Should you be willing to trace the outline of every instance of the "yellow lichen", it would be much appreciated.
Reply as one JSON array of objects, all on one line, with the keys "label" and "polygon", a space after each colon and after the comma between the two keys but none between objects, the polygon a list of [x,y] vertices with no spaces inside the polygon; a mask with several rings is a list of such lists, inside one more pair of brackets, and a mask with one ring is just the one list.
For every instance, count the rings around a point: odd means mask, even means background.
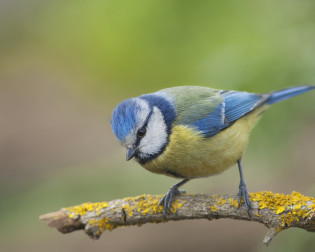
[{"label": "yellow lichen", "polygon": [[178,209],[180,209],[183,205],[184,204],[179,201],[181,200],[175,200],[172,205],[173,214],[174,213],[176,213]]},{"label": "yellow lichen", "polygon": [[209,207],[212,212],[215,212],[219,210],[214,204],[213,206],[211,206]]},{"label": "yellow lichen", "polygon": [[276,230],[277,234],[278,233],[283,230],[282,229],[281,227],[277,227]]},{"label": "yellow lichen", "polygon": [[229,198],[228,201],[229,199],[229,203],[230,205],[235,207],[236,208],[240,207],[239,206],[238,199]]},{"label": "yellow lichen", "polygon": [[285,211],[285,207],[283,206],[281,206],[276,209],[276,214],[279,214]]},{"label": "yellow lichen", "polygon": [[287,227],[289,227],[292,221],[299,221],[299,216],[297,216],[293,213],[289,212],[290,213],[284,214],[283,215],[280,226],[284,228]]},{"label": "yellow lichen", "polygon": [[293,209],[300,209],[302,205],[301,204],[297,204],[293,206]]},{"label": "yellow lichen", "polygon": [[[315,211],[314,203],[313,205],[307,207],[308,211],[304,208],[311,202],[315,202],[315,199],[311,197],[307,197],[298,192],[293,191],[290,195],[286,195],[277,193],[273,194],[272,192],[268,192],[250,193],[250,200],[259,202],[259,209],[267,208],[273,210],[277,214],[284,213],[277,219],[281,220],[281,228],[285,228],[290,225],[293,221],[298,221],[302,218],[306,218],[310,213]],[[286,211],[291,211],[287,213]]]},{"label": "yellow lichen", "polygon": [[277,193],[273,194],[272,192],[260,192],[256,193],[249,193],[251,201],[255,201],[259,202],[259,208],[262,209],[266,208],[274,210],[275,213],[279,214],[288,209],[285,208],[291,207],[294,209],[300,209],[301,207],[306,205],[308,201],[310,201],[314,200],[313,198],[304,196],[298,192],[294,192],[293,191],[291,195],[286,195]]},{"label": "yellow lichen", "polygon": [[93,219],[89,220],[89,223],[90,225],[95,227],[96,225],[99,229],[99,231],[96,231],[96,234],[101,235],[99,234],[105,230],[109,230],[109,231],[113,230],[116,226],[112,224],[109,223],[109,219],[107,218],[102,218],[100,219]]},{"label": "yellow lichen", "polygon": [[215,200],[217,205],[220,206],[221,206],[227,203],[227,201],[221,197],[220,197]]},{"label": "yellow lichen", "polygon": [[128,204],[124,205],[121,207],[121,210],[124,210],[126,214],[130,217],[134,216],[133,215],[133,210],[137,207],[135,206],[131,206]]},{"label": "yellow lichen", "polygon": [[84,203],[80,205],[69,207],[64,209],[67,213],[70,218],[74,218],[75,216],[84,215],[88,213],[86,212],[94,211],[98,214],[96,215],[100,215],[101,213],[100,211],[104,208],[110,207],[109,206],[108,202],[99,202],[93,203],[87,202],[89,203]]},{"label": "yellow lichen", "polygon": [[[122,208],[126,213],[129,217],[133,216],[135,210],[143,215],[156,213],[160,213],[163,211],[163,207],[158,205],[163,195],[154,196],[150,195],[139,195],[141,196],[124,198],[125,199],[122,199],[130,204],[125,204]],[[173,213],[174,213],[183,206],[183,203],[179,200],[175,200],[172,204],[171,208]]]}]

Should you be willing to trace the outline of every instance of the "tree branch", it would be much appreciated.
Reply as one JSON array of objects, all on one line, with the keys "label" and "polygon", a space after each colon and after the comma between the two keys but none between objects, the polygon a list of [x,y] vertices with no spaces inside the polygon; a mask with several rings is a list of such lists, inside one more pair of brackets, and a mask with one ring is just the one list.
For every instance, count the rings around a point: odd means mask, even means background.
[{"label": "tree branch", "polygon": [[157,223],[172,220],[197,219],[211,219],[228,218],[258,222],[263,224],[270,230],[263,241],[267,246],[275,235],[281,231],[291,227],[298,227],[306,230],[310,232],[315,232],[315,198],[304,196],[297,192],[287,195],[269,192],[259,192],[257,193],[250,193],[250,199],[252,208],[249,217],[243,204],[239,207],[237,196],[233,195],[187,195],[183,194],[178,196],[172,206],[172,213],[168,213],[166,221],[163,217],[162,207],[157,205],[163,195],[144,195],[115,200],[108,202],[86,203],[76,206],[64,208],[59,211],[42,215],[38,218],[49,226],[56,228],[63,233],[68,233],[76,230],[83,229],[92,239],[98,239],[104,230],[110,231],[118,227],[123,226],[136,225],[140,226],[146,223]]}]

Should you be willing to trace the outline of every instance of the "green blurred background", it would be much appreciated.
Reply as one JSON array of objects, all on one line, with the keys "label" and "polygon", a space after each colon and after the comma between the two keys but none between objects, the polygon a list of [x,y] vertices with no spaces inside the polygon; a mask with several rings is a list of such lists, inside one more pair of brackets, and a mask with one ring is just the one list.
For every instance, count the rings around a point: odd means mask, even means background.
[{"label": "green blurred background", "polygon": [[[108,119],[117,103],[126,98],[177,85],[201,85],[215,88],[265,92],[299,84],[315,84],[315,4],[314,0],[216,1],[144,0],[125,1],[103,0],[77,1],[1,0],[0,6],[0,251],[145,251],[177,250],[185,251],[313,251],[315,244],[314,234],[299,230],[288,230],[278,235],[267,249],[261,242],[267,230],[262,224],[229,220],[203,221],[187,221],[131,227],[104,233],[100,240],[92,242],[82,231],[63,235],[39,222],[38,215],[88,201],[100,201],[142,194],[163,194],[178,180],[149,173],[134,162],[125,162],[125,154],[112,133]],[[253,132],[248,150],[244,157],[245,178],[250,191],[270,190],[281,193],[290,193],[294,190],[309,196],[315,196],[315,155],[315,93],[312,92],[278,104],[268,111]],[[190,193],[237,193],[239,179],[238,170],[234,167],[221,175],[192,181],[183,187]]]}]

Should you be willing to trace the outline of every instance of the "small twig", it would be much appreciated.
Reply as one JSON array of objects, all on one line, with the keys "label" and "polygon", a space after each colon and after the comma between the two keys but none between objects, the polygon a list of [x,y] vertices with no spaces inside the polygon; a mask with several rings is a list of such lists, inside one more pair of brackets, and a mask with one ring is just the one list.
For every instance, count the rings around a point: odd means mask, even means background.
[{"label": "small twig", "polygon": [[275,228],[273,227],[271,227],[268,232],[264,239],[263,238],[263,243],[267,246],[268,246],[272,239],[276,236],[277,232]]},{"label": "small twig", "polygon": [[68,233],[76,230],[83,229],[92,239],[98,239],[104,230],[110,231],[120,226],[138,225],[139,226],[146,223],[157,223],[172,220],[197,219],[211,219],[228,218],[258,222],[263,224],[270,230],[263,241],[265,245],[268,245],[278,232],[291,227],[298,227],[306,230],[310,232],[315,232],[315,198],[304,196],[297,192],[287,195],[268,192],[259,192],[257,193],[250,193],[250,198],[252,209],[249,217],[243,204],[239,208],[237,195],[178,195],[172,206],[172,213],[168,213],[166,221],[163,217],[162,207],[158,205],[162,195],[155,196],[149,195],[144,195],[115,200],[109,202],[87,203],[67,208],[40,216],[40,220],[50,226],[56,228],[63,233]]}]

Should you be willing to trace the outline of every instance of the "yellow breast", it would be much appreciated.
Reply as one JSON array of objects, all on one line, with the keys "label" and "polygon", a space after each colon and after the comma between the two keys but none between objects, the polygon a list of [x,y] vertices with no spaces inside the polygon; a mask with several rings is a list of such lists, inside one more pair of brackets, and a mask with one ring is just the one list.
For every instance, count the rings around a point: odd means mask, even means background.
[{"label": "yellow breast", "polygon": [[173,127],[169,143],[164,152],[153,160],[143,165],[144,168],[152,172],[159,173],[171,176],[188,178],[203,177],[213,175],[222,172],[237,162],[242,155],[248,143],[249,135],[251,130],[259,120],[261,114],[265,107],[258,109],[246,116],[240,119],[231,126],[212,137],[206,138],[195,129],[182,125],[178,125]]}]

